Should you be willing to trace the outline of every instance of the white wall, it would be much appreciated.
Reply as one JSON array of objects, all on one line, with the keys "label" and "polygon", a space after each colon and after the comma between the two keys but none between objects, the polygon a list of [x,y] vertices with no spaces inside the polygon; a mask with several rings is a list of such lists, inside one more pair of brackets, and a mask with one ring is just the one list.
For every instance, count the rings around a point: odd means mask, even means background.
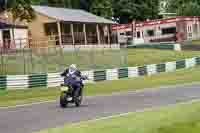
[{"label": "white wall", "polygon": [[16,47],[17,48],[24,48],[27,43],[28,33],[28,29],[14,29],[14,36]]}]

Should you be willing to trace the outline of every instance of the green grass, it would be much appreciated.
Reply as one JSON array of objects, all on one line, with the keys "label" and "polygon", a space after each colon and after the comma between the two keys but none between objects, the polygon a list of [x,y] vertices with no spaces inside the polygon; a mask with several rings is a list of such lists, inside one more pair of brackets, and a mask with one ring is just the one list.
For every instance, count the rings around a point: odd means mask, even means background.
[{"label": "green grass", "polygon": [[155,64],[162,63],[170,61],[174,61],[179,60],[196,56],[200,56],[200,52],[198,51],[184,51],[178,52],[180,51],[163,50],[147,49],[129,49],[128,52],[128,65],[131,66],[140,66],[146,64]]},{"label": "green grass", "polygon": [[192,44],[199,45],[200,45],[200,40],[194,40],[193,39]]},{"label": "green grass", "polygon": [[166,107],[158,109],[152,110],[147,110],[143,112],[133,113],[124,116],[116,117],[104,120],[94,121],[82,122],[77,124],[67,125],[62,128],[48,129],[45,131],[38,132],[41,133],[64,133],[68,132],[83,133],[134,133],[199,133],[200,129],[200,102],[192,102],[194,103],[180,104],[179,104],[175,106]]},{"label": "green grass", "polygon": [[[63,70],[63,68],[73,63],[76,63],[80,69],[84,70],[95,69],[102,69],[118,67],[129,66],[134,66],[150,64],[155,63],[161,63],[169,61],[173,61],[192,57],[196,56],[200,56],[200,52],[196,51],[184,51],[178,52],[170,50],[143,49],[128,49],[128,51],[124,50],[119,51],[117,50],[94,51],[90,52],[83,51],[76,53],[62,53],[58,51],[53,51],[52,49],[49,53],[45,54],[42,51],[38,53],[36,52],[32,55],[32,59],[30,53],[25,54],[26,57],[24,61],[23,54],[13,54],[8,56],[4,56],[3,61],[4,64],[8,64],[4,67],[0,66],[0,74],[22,74],[27,73],[50,72],[57,72]],[[2,61],[2,57],[0,55],[0,61]],[[126,57],[128,58],[123,58],[122,55]],[[39,54],[43,53],[43,55]],[[24,64],[25,61],[25,66]]]},{"label": "green grass", "polygon": [[[195,67],[197,68],[179,70],[173,73],[163,73],[152,76],[148,76],[129,79],[118,80],[114,81],[109,81],[99,82],[95,84],[90,84],[86,85],[84,91],[84,95],[99,95],[110,94],[114,92],[127,91],[132,90],[136,90],[153,87],[158,87],[164,85],[171,85],[187,83],[191,83],[195,81],[200,81],[199,74],[200,76],[200,67]],[[58,88],[53,88],[49,89],[43,88],[32,88],[34,89],[24,90],[18,90],[6,91],[6,93],[2,93],[0,97],[0,106],[9,106],[23,104],[41,101],[48,100],[54,100],[59,97],[59,93],[60,93]]]}]

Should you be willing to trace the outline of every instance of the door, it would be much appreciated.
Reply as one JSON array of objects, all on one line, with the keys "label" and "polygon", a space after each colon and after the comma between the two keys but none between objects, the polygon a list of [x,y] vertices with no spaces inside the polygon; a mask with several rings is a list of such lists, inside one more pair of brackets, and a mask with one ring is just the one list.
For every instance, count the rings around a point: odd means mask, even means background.
[{"label": "door", "polygon": [[8,49],[10,48],[10,44],[11,40],[10,30],[4,30],[2,31],[3,43],[3,48]]}]

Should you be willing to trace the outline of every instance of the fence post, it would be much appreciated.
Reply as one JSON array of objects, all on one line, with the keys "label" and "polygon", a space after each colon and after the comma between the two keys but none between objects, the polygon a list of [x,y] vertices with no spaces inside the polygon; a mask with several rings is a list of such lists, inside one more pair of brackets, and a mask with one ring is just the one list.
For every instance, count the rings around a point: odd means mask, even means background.
[{"label": "fence post", "polygon": [[89,50],[91,54],[90,58],[91,56],[91,62],[92,66],[91,67],[92,69],[96,69],[95,60],[95,55],[93,51],[93,49]]},{"label": "fence post", "polygon": [[30,52],[31,56],[30,54],[31,58],[30,61],[31,59],[31,72],[32,74],[34,69],[33,56],[33,52],[32,54],[33,50],[31,49],[30,48]]},{"label": "fence post", "polygon": [[20,43],[20,50],[22,47],[22,41],[23,40],[19,39]]},{"label": "fence post", "polygon": [[64,50],[63,52],[64,49],[63,48],[59,48],[60,50],[61,61],[58,62],[60,62],[61,70],[61,72],[65,64],[62,63],[62,60],[65,61],[64,58],[65,60],[64,55]]},{"label": "fence post", "polygon": [[24,62],[24,76],[26,73],[26,62],[24,50],[23,48],[22,50]]},{"label": "fence post", "polygon": [[3,76],[3,66],[4,68],[3,61],[3,54],[2,56],[3,53],[1,49],[0,53],[1,51],[0,55],[1,53],[1,71],[0,71]]}]

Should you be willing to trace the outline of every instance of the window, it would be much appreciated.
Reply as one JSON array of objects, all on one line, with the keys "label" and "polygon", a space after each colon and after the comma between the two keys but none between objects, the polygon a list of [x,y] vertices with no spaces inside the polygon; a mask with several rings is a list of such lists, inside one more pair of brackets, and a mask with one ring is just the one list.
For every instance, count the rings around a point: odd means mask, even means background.
[{"label": "window", "polygon": [[56,23],[46,23],[45,25],[44,23],[44,28],[46,36],[47,35],[57,35],[58,33],[57,27]]},{"label": "window", "polygon": [[162,35],[171,34],[175,34],[176,32],[176,27],[170,27],[168,28],[162,28]]},{"label": "window", "polygon": [[140,38],[141,36],[140,32],[138,30],[137,34],[137,38]]},{"label": "window", "polygon": [[188,37],[192,37],[192,33],[188,33]]},{"label": "window", "polygon": [[121,32],[120,35],[125,35],[125,33],[123,32]]},{"label": "window", "polygon": [[191,32],[192,31],[192,27],[190,26],[188,26],[188,32]]},{"label": "window", "polygon": [[193,33],[196,34],[198,33],[197,28],[198,30],[198,25],[197,24],[193,24]]},{"label": "window", "polygon": [[152,36],[154,36],[154,30],[147,30],[147,35],[151,37]]},{"label": "window", "polygon": [[126,36],[132,36],[132,31],[127,31],[126,34]]}]

